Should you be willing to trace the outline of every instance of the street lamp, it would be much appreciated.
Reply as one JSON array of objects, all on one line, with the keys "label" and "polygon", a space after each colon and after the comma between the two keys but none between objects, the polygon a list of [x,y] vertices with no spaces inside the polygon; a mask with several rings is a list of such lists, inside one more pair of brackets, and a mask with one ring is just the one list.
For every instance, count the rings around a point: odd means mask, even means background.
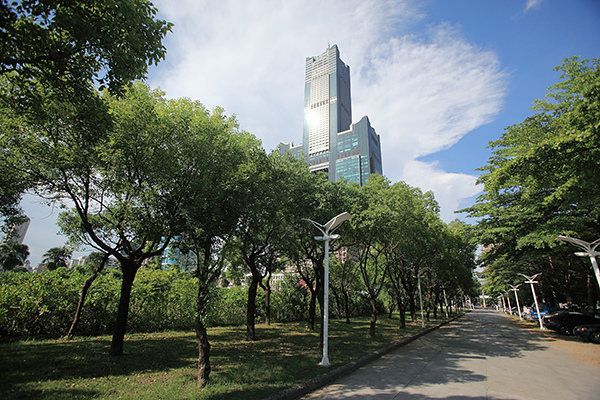
[{"label": "street lamp", "polygon": [[596,256],[600,255],[600,252],[597,252],[596,249],[600,243],[600,239],[597,240],[591,243],[578,239],[570,237],[564,236],[558,236],[557,239],[558,240],[569,242],[579,247],[585,251],[583,252],[576,252],[575,255],[583,257],[588,256],[592,264],[593,269],[596,276],[597,282],[600,288],[600,270],[597,263]]},{"label": "street lamp", "polygon": [[534,281],[535,278],[541,274],[542,273],[539,273],[531,277],[528,276],[520,273],[517,275],[521,275],[527,279],[524,283],[529,283],[531,286],[532,291],[536,308],[538,318],[541,330],[545,330],[544,329],[538,303],[534,286],[535,283],[539,283],[536,281]]},{"label": "street lamp", "polygon": [[502,302],[502,312],[505,313],[506,313],[506,301],[504,299],[504,293],[500,293],[500,299]]},{"label": "street lamp", "polygon": [[423,305],[422,295],[421,288],[420,280],[421,276],[420,274],[417,274],[418,282],[419,296],[420,300],[421,318],[422,324],[422,328],[425,328],[424,320]]},{"label": "street lamp", "polygon": [[440,287],[442,288],[444,299],[445,309],[445,313],[447,319],[448,317],[448,303],[446,295],[445,286]]},{"label": "street lamp", "polygon": [[333,234],[334,230],[351,217],[349,213],[345,212],[338,215],[323,225],[309,219],[302,219],[310,222],[321,232],[323,236],[314,236],[315,240],[324,241],[325,245],[324,264],[324,288],[323,333],[323,355],[321,363],[318,365],[325,366],[329,366],[330,364],[328,357],[328,311],[329,301],[328,297],[329,291],[329,241],[333,239],[340,239],[340,234]]},{"label": "street lamp", "polygon": [[509,290],[514,291],[514,292],[517,304],[517,309],[520,320],[522,320],[521,311],[520,307],[519,300],[517,293],[519,291],[518,287],[522,285],[520,284],[519,284],[516,286],[510,285],[510,284],[508,285],[512,288]]},{"label": "street lamp", "polygon": [[511,316],[512,314],[512,308],[508,292],[505,292],[506,298],[508,302],[508,312]]}]

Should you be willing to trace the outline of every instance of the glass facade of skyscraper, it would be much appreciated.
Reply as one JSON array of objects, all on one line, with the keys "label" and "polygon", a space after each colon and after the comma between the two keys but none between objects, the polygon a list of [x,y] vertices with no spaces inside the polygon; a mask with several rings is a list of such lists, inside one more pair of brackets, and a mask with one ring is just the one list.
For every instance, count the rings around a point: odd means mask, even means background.
[{"label": "glass facade of skyscraper", "polygon": [[372,173],[382,174],[382,168],[379,136],[371,126],[367,117],[363,117],[358,123],[351,125],[352,115],[350,88],[350,69],[340,58],[338,47],[334,45],[327,48],[326,52],[318,56],[306,58],[304,117],[303,144],[295,146],[291,143],[280,143],[279,150],[283,153],[289,151],[298,158],[304,157],[313,171],[323,171],[328,173],[330,182],[343,178],[363,185]]}]

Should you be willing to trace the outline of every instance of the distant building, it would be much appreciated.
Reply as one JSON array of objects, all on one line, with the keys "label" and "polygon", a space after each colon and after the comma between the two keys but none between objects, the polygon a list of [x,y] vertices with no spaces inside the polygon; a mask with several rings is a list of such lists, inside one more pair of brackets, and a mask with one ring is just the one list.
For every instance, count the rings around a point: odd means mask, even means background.
[{"label": "distant building", "polygon": [[352,115],[350,81],[350,69],[341,59],[337,45],[332,45],[322,55],[306,58],[304,116],[303,143],[295,146],[291,143],[280,143],[279,150],[282,154],[289,152],[298,158],[304,158],[310,166],[311,171],[326,171],[330,181],[336,181],[342,178],[364,185],[370,174],[383,174],[380,137],[371,125],[367,116],[363,117],[359,122],[352,124]]},{"label": "distant building", "polygon": [[71,269],[75,267],[76,266],[81,265],[81,266],[85,265],[86,259],[87,261],[88,256],[82,256],[80,257],[71,259],[68,264],[68,268]]},{"label": "distant building", "polygon": [[4,239],[6,241],[10,240],[18,243],[22,244],[28,230],[31,221],[27,216],[25,221],[18,225],[14,224],[10,227]]}]

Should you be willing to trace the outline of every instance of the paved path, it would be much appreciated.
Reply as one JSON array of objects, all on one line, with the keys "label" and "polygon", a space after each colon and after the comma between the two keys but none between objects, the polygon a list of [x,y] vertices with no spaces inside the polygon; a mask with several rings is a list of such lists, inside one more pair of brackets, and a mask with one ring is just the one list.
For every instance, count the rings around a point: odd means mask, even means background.
[{"label": "paved path", "polygon": [[[481,399],[511,400],[528,399],[570,399],[593,400],[600,399],[600,365],[577,357],[552,339],[510,323],[510,318],[495,311],[476,310],[399,349],[311,394],[302,399],[399,400],[450,399],[454,400]],[[582,343],[581,345],[597,346],[590,343]]]}]

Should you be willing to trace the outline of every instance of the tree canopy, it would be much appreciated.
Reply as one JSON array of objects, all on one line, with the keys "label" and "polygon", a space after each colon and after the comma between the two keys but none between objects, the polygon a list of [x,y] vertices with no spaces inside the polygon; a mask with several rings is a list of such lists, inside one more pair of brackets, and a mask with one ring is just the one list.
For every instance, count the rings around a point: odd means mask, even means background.
[{"label": "tree canopy", "polygon": [[2,0],[0,7],[0,18],[2,22],[0,32],[0,73],[24,91],[28,82],[36,81],[46,88],[67,90],[72,93],[83,89],[88,90],[93,82],[107,88],[113,93],[120,93],[124,85],[134,80],[144,78],[149,64],[156,64],[165,57],[166,49],[161,43],[172,24],[154,18],[158,10],[147,0],[89,0],[84,2],[64,0],[26,0],[18,1]]},{"label": "tree canopy", "polygon": [[554,69],[561,72],[561,81],[550,87],[546,98],[534,101],[534,115],[517,124],[508,127],[498,140],[490,143],[493,153],[486,166],[480,169],[485,172],[478,180],[484,187],[484,192],[473,207],[466,210],[471,216],[481,218],[475,230],[479,241],[486,246],[487,276],[495,288],[509,282],[516,273],[515,269],[532,274],[543,271],[547,297],[562,302],[573,293],[573,289],[565,287],[565,282],[571,282],[573,287],[582,286],[574,282],[585,280],[589,271],[589,262],[573,260],[571,247],[556,241],[557,236],[564,235],[592,241],[600,237],[600,210],[597,203],[600,183],[600,60],[588,61],[573,56]]},{"label": "tree canopy", "polygon": [[[80,2],[61,0],[30,0],[16,1],[2,0],[0,6],[0,131],[3,138],[0,156],[0,215],[10,224],[20,213],[19,203],[22,193],[37,185],[37,176],[23,173],[21,168],[15,168],[15,154],[10,149],[14,144],[4,138],[11,131],[22,131],[29,125],[43,125],[55,121],[52,131],[56,132],[68,125],[78,124],[94,136],[111,123],[107,108],[100,99],[98,89],[106,88],[111,94],[123,94],[125,86],[134,80],[144,78],[149,64],[155,64],[165,57],[166,50],[161,41],[171,28],[171,24],[155,18],[157,9],[147,0],[95,0]],[[60,108],[70,109],[71,116],[57,115]],[[71,142],[65,141],[61,144],[68,147]]]}]

